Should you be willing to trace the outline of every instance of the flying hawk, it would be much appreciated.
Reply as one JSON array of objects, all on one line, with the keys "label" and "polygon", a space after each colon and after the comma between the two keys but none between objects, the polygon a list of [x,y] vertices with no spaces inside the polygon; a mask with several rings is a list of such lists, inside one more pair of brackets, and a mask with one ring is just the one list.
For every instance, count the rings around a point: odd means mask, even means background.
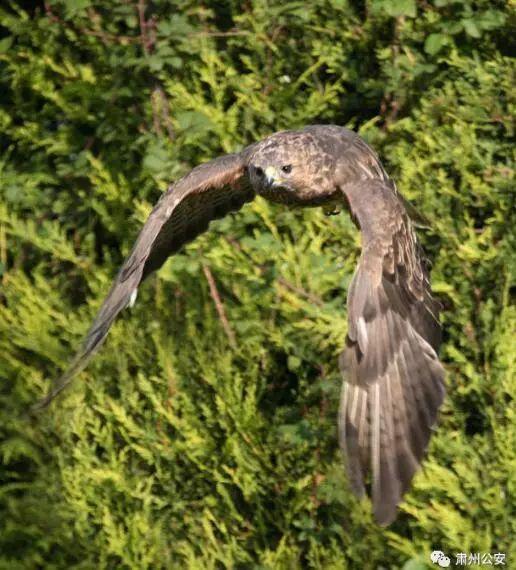
[{"label": "flying hawk", "polygon": [[339,126],[317,125],[294,131],[279,132],[234,154],[223,156],[198,166],[170,187],[154,208],[140,233],[130,254],[121,268],[80,350],[67,370],[38,408],[46,406],[86,365],[104,340],[113,322],[122,309],[133,304],[140,284],[151,273],[161,267],[167,258],[208,228],[209,222],[241,208],[258,194],[269,200],[292,206],[323,207],[327,213],[345,204],[362,233],[361,257],[348,292],[348,330],[346,344],[338,362],[344,379],[339,416],[339,439],[345,456],[352,488],[358,496],[365,495],[367,480],[377,522],[385,526],[395,519],[397,506],[422,460],[445,393],[443,368],[436,353],[440,342],[438,303],[432,298],[427,269],[408,214],[407,205],[386,173],[374,151],[355,133]]}]

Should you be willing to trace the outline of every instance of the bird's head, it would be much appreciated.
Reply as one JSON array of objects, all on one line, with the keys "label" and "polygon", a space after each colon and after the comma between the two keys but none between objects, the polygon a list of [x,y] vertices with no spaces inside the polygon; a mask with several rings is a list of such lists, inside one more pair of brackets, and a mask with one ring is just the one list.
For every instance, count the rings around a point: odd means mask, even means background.
[{"label": "bird's head", "polygon": [[327,193],[327,178],[323,176],[328,172],[324,164],[325,156],[307,133],[300,132],[286,131],[274,135],[258,144],[251,155],[248,165],[249,174],[252,186],[258,194],[271,201],[289,204],[309,205],[315,198],[319,203]]},{"label": "bird's head", "polygon": [[280,163],[276,160],[256,161],[250,168],[250,175],[253,187],[257,189],[258,193],[272,197],[279,192],[294,192],[299,185],[298,175],[299,165],[290,162]]}]

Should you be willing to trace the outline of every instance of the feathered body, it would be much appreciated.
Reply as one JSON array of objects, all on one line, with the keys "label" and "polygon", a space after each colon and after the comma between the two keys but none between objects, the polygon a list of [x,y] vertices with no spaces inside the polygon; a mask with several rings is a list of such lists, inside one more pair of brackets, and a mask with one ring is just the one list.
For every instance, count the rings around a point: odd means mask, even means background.
[{"label": "feathered body", "polygon": [[360,496],[366,491],[366,474],[371,473],[371,491],[375,517],[380,524],[389,524],[396,517],[396,508],[422,460],[444,396],[444,372],[436,353],[441,339],[437,303],[432,299],[427,269],[403,199],[386,173],[374,151],[355,133],[342,127],[318,125],[295,131],[279,132],[234,154],[224,156],[197,167],[170,187],[154,208],[137,239],[132,251],[120,270],[80,350],[65,373],[39,407],[45,406],[81,371],[104,340],[112,323],[121,310],[134,302],[137,289],[146,276],[160,267],[169,256],[207,229],[210,222],[240,208],[257,194],[269,200],[291,206],[311,207],[321,206],[328,212],[345,204],[362,233],[362,254],[348,293],[348,335],[339,362],[344,381],[339,418],[339,438],[345,455],[352,488]]}]

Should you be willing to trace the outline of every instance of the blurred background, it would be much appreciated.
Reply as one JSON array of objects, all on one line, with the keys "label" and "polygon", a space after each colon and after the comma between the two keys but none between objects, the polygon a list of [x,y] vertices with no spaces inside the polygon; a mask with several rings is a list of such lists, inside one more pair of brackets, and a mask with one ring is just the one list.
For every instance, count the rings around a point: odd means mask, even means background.
[{"label": "blurred background", "polygon": [[[504,553],[514,561],[516,462],[515,367],[516,308],[510,302],[515,277],[514,108],[514,3],[500,0],[322,0],[310,1],[63,0],[43,2],[3,1],[0,16],[0,568],[402,568],[412,570],[433,567],[429,552],[439,548],[455,560],[455,553]],[[320,210],[289,210],[258,199],[237,214],[212,224],[211,230],[173,258],[141,288],[136,306],[118,321],[98,357],[54,405],[34,421],[23,415],[67,365],[152,207],[169,183],[200,162],[241,148],[273,132],[313,123],[335,123],[357,130],[376,150],[402,193],[429,219],[431,228],[418,233],[432,264],[433,289],[443,306],[444,341],[441,353],[447,372],[448,395],[425,463],[392,526],[382,530],[373,523],[367,502],[360,503],[349,493],[337,441],[336,418],[341,381],[336,362],[347,332],[345,295],[360,251],[360,237],[346,212],[328,219]]]}]

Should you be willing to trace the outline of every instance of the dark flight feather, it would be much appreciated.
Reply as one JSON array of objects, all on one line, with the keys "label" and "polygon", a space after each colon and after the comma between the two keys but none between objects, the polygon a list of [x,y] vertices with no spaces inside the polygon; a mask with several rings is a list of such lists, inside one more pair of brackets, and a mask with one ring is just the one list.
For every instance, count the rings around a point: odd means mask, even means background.
[{"label": "dark flight feather", "polygon": [[79,372],[83,370],[104,341],[115,318],[132,301],[142,280],[152,272],[160,268],[169,256],[207,229],[210,222],[240,208],[255,197],[247,176],[243,154],[233,154],[221,157],[197,167],[169,188],[156,205],[142,229],[130,254],[122,266],[81,347],[66,371],[57,381],[47,396],[33,407],[34,411],[44,408],[62,391]]},{"label": "dark flight feather", "polygon": [[370,179],[342,187],[353,215],[362,231],[362,255],[348,293],[348,339],[340,360],[340,366],[345,380],[339,421],[341,444],[346,456],[352,489],[360,496],[365,493],[367,472],[372,474],[372,498],[376,520],[381,524],[389,524],[396,517],[396,509],[423,457],[444,396],[444,372],[435,352],[440,341],[440,327],[438,321],[438,304],[431,298],[429,283],[424,261],[407,213],[392,184],[388,181]]}]

